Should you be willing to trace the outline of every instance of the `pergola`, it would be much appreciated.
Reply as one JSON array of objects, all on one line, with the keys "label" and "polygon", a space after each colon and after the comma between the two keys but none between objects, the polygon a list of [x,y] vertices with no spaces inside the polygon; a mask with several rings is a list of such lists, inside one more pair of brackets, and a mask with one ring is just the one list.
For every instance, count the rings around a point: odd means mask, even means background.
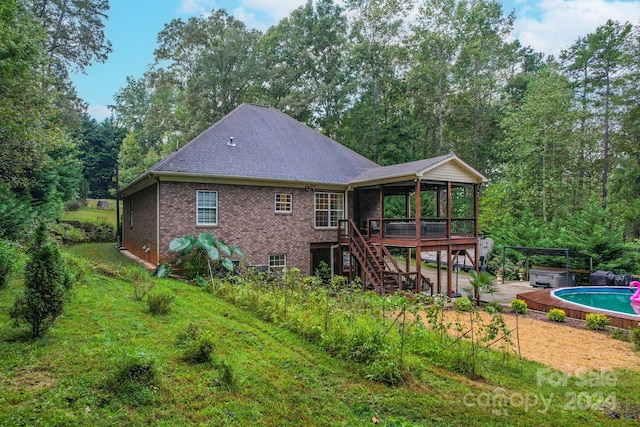
[{"label": "pergola", "polygon": [[525,255],[525,274],[528,275],[530,269],[529,264],[529,259],[531,255],[552,256],[563,256],[565,259],[565,263],[567,275],[567,283],[569,280],[570,267],[569,262],[571,258],[580,258],[589,260],[589,271],[592,271],[592,260],[591,256],[583,254],[577,251],[567,248],[540,248],[530,247],[508,246],[504,246],[502,256],[502,268],[504,272],[505,255],[507,250],[512,250],[526,254]]}]

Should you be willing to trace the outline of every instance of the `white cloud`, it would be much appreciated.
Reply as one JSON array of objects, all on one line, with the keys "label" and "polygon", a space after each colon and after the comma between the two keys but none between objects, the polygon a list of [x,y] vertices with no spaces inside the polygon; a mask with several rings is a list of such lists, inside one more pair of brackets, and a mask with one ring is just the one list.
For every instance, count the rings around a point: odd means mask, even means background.
[{"label": "white cloud", "polygon": [[210,13],[215,7],[215,0],[182,0],[180,5],[178,8],[178,14],[194,15],[198,15]]},{"label": "white cloud", "polygon": [[558,56],[561,50],[569,48],[578,38],[594,32],[597,27],[605,24],[608,19],[622,23],[629,22],[635,25],[640,22],[640,2],[611,1],[599,0],[542,0],[535,4],[530,4],[525,11],[521,12],[515,22],[514,34],[524,46],[530,46],[537,51]]},{"label": "white cloud", "polygon": [[97,121],[101,122],[105,119],[111,117],[113,114],[111,110],[107,106],[101,105],[92,105],[87,108],[87,113]]},{"label": "white cloud", "polygon": [[263,13],[273,20],[272,24],[273,24],[290,14],[294,10],[307,2],[304,0],[280,0],[276,1],[272,0],[242,0],[241,3],[244,8],[250,10],[255,10]]},{"label": "white cloud", "polygon": [[268,23],[264,22],[258,19],[254,13],[247,12],[246,8],[238,7],[230,13],[234,18],[244,23],[248,29],[256,29],[264,32],[272,25],[276,22]]}]

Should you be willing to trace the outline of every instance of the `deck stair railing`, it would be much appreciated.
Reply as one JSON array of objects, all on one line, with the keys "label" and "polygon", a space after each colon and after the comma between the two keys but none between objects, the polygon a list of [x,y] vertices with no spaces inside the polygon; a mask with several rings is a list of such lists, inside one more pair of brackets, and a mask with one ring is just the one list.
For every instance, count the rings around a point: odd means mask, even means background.
[{"label": "deck stair railing", "polygon": [[[365,278],[363,285],[364,290],[370,285],[376,292],[389,291],[400,288],[401,284],[399,272],[399,268],[395,271],[391,270],[388,266],[384,256],[389,253],[384,246],[378,245],[370,245],[363,236],[353,220],[349,220],[347,227],[350,252],[357,261],[361,265]],[[395,269],[398,265],[393,261]]]}]

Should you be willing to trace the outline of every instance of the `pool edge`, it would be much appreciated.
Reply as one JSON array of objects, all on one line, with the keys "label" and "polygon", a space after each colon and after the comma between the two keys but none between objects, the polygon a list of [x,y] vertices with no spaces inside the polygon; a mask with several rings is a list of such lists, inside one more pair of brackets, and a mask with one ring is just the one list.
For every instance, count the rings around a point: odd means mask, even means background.
[{"label": "pool edge", "polygon": [[537,311],[548,312],[554,308],[562,309],[568,317],[576,319],[585,320],[588,313],[601,313],[607,315],[611,320],[610,326],[628,329],[634,328],[638,326],[640,321],[640,316],[627,315],[617,312],[611,312],[604,310],[595,309],[577,304],[565,302],[551,295],[552,288],[551,289],[538,290],[517,294],[516,298],[525,301],[529,309]]}]

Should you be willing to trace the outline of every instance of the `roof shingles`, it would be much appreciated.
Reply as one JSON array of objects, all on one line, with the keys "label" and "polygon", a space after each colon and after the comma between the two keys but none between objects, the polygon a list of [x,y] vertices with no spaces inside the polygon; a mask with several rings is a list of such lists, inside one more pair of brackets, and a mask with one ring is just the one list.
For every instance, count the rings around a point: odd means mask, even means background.
[{"label": "roof shingles", "polygon": [[[151,172],[164,172],[294,181],[340,184],[345,184],[366,170],[380,167],[375,163],[356,153],[327,137],[273,108],[249,104],[242,104],[237,108],[190,142],[151,168]],[[232,136],[235,147],[228,144]]]}]

